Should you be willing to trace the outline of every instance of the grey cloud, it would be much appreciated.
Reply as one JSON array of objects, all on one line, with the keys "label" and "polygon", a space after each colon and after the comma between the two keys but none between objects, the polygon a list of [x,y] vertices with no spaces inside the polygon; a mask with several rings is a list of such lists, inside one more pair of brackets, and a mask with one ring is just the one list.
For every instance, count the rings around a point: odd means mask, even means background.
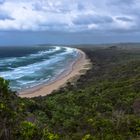
[{"label": "grey cloud", "polygon": [[73,20],[73,23],[77,25],[77,24],[81,25],[96,24],[109,23],[113,22],[113,19],[111,17],[107,16],[93,15],[81,15],[79,16]]},{"label": "grey cloud", "polygon": [[9,15],[7,15],[9,14],[3,11],[0,11],[0,20],[14,20],[14,18],[13,18]]},{"label": "grey cloud", "polygon": [[110,28],[109,32],[115,34],[131,34],[131,35],[135,33],[139,33],[140,31],[137,27],[133,26],[133,28],[125,29],[121,29],[123,28],[119,29],[121,28],[111,29]]},{"label": "grey cloud", "polygon": [[43,9],[42,5],[39,3],[33,3],[32,6],[33,6],[33,10],[38,11],[42,11]]},{"label": "grey cloud", "polygon": [[77,9],[80,10],[84,10],[85,8],[83,4],[78,3],[77,5]]},{"label": "grey cloud", "polygon": [[125,17],[118,17],[115,19],[127,22],[132,22],[133,20],[131,18]]},{"label": "grey cloud", "polygon": [[46,29],[50,31],[53,30],[51,31],[55,30],[57,31],[60,30],[58,31],[62,30],[63,27],[63,30],[67,28],[68,25],[65,23],[57,23],[53,22],[47,23],[48,22],[44,23],[41,23],[38,25],[39,29],[43,30],[47,30]]},{"label": "grey cloud", "polygon": [[68,6],[60,5],[55,5],[55,4],[52,6],[51,6],[47,3],[44,4],[43,2],[35,2],[37,3],[33,3],[32,6],[33,7],[32,10],[37,11],[41,11],[55,13],[60,13],[65,14],[69,12],[70,12],[70,8]]},{"label": "grey cloud", "polygon": [[0,4],[3,4],[5,1],[6,0],[0,0]]},{"label": "grey cloud", "polygon": [[118,5],[127,5],[125,6],[131,5],[135,3],[135,0],[111,0],[107,3],[115,5],[117,4]]}]

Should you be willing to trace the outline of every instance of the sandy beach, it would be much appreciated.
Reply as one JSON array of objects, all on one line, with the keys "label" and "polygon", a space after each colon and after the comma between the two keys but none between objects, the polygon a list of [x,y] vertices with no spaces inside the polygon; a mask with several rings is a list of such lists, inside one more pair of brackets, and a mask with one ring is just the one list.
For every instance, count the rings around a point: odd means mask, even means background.
[{"label": "sandy beach", "polygon": [[25,97],[30,98],[40,96],[45,96],[51,94],[54,90],[58,90],[61,87],[65,86],[65,85],[68,81],[72,81],[74,78],[78,77],[82,74],[88,69],[90,68],[90,61],[91,60],[87,59],[86,54],[82,51],[78,49],[77,50],[79,54],[79,56],[75,62],[69,66],[69,69],[64,72],[58,77],[57,78],[57,79],[49,84],[43,84],[39,86],[33,87],[35,88],[28,89],[19,93],[20,98],[21,97]]}]

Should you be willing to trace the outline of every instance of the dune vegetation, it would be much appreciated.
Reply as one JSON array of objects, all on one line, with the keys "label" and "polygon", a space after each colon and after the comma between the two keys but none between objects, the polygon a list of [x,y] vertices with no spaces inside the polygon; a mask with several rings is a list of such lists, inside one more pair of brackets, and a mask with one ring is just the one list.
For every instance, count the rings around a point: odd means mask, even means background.
[{"label": "dune vegetation", "polygon": [[29,99],[25,98],[21,98],[17,96],[17,93],[10,90],[8,82],[0,77],[0,139],[3,140],[70,140],[136,140],[140,139],[140,48],[112,46],[110,47],[99,47],[85,46],[80,48],[85,52],[92,63],[92,68],[79,78],[76,83],[67,83],[67,86],[56,91],[55,91],[50,95],[43,97],[38,97]]}]

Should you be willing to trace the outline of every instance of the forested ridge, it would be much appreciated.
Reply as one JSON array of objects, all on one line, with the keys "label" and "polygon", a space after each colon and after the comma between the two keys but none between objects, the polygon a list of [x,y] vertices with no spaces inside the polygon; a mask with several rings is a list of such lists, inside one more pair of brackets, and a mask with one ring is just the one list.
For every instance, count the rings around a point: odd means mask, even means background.
[{"label": "forested ridge", "polygon": [[105,47],[99,47],[85,46],[80,48],[86,53],[92,64],[92,68],[88,70],[86,74],[81,76],[76,83],[68,83],[66,87],[54,92],[50,95],[43,97],[38,97],[29,99],[18,97],[16,92],[11,91],[9,87],[8,82],[1,78],[0,79],[0,140],[139,140],[140,138],[140,48],[126,47],[121,48],[117,46]]}]

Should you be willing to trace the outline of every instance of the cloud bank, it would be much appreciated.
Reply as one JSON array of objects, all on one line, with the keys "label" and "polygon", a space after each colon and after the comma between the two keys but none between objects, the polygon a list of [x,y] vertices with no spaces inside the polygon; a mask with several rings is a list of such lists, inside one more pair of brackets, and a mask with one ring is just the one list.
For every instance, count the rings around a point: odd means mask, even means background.
[{"label": "cloud bank", "polygon": [[75,32],[93,32],[98,33],[96,32],[102,33],[108,31],[112,33],[116,33],[121,32],[121,33],[136,32],[140,32],[140,13],[139,15],[140,4],[139,0],[101,0],[103,1],[95,0],[88,0],[84,1],[78,0],[39,0],[41,1],[33,0],[30,1],[26,0],[0,0],[0,31],[11,31],[15,30],[20,31],[52,31]]}]

